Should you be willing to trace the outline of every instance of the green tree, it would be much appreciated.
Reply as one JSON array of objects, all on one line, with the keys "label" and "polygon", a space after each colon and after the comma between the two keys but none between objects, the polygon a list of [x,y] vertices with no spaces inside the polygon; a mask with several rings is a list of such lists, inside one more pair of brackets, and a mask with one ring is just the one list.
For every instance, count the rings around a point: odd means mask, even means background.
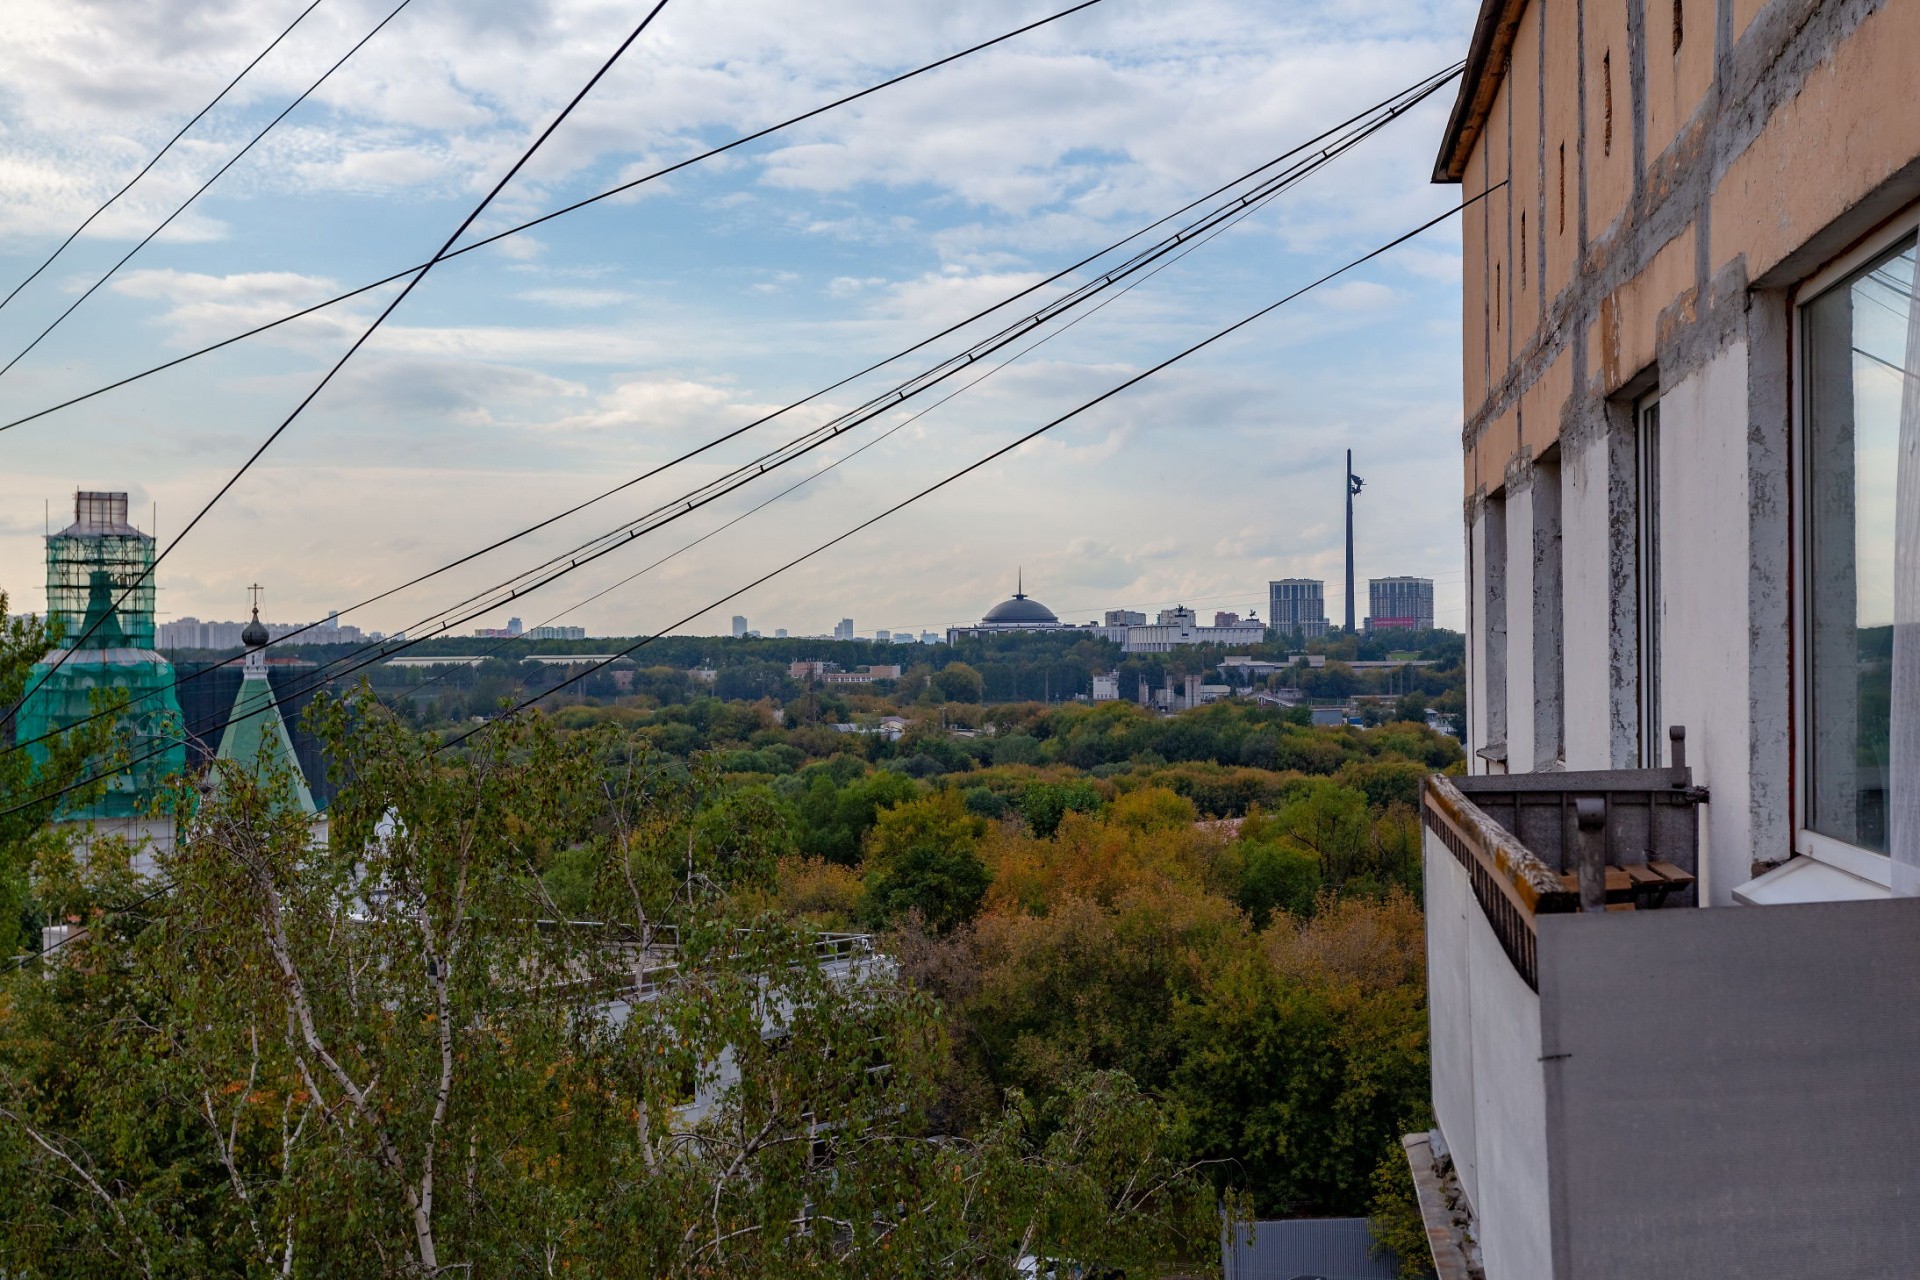
[{"label": "green tree", "polygon": [[1066,812],[1097,813],[1102,805],[1101,793],[1093,786],[1080,778],[1060,782],[1037,781],[1029,785],[1021,795],[1020,806],[1022,815],[1035,835],[1045,838],[1053,836]]},{"label": "green tree", "polygon": [[[112,759],[113,719],[114,697],[103,695],[95,699],[94,712],[101,717],[39,745],[46,755],[38,762],[33,751],[7,744],[0,748],[0,964],[19,953],[42,921],[44,913],[31,901],[29,887],[34,862],[63,848],[71,835],[47,825],[58,811],[82,808],[98,796],[105,783],[96,777]],[[8,596],[0,591],[0,708],[16,707],[31,685],[34,665],[51,650],[58,636],[49,636],[36,619],[8,614]]]},{"label": "green tree", "polygon": [[964,662],[953,662],[931,676],[930,689],[941,701],[972,703],[981,701],[984,693],[984,680],[979,670]]},{"label": "green tree", "polygon": [[876,924],[885,924],[913,911],[936,933],[945,933],[971,920],[978,912],[992,879],[976,849],[987,828],[987,821],[969,809],[961,792],[947,789],[881,813],[866,841],[867,887],[862,912]]},{"label": "green tree", "polygon": [[[278,777],[230,771],[191,814],[138,911],[127,860],[102,843],[87,860],[43,858],[38,891],[91,926],[58,956],[0,979],[0,1266],[28,1276],[570,1274],[638,1277],[1018,1275],[1023,1257],[1066,1258],[1076,1270],[1162,1273],[1218,1250],[1212,1198],[1184,1158],[1165,1108],[1116,1076],[1071,1081],[1045,1124],[1018,1098],[976,1135],[935,1142],[929,1119],[943,1039],[936,1008],[876,957],[734,907],[759,877],[765,850],[748,811],[713,803],[711,773],[666,767],[612,732],[565,736],[540,718],[503,721],[449,754],[363,701],[323,707],[319,726],[347,780],[319,843]],[[546,880],[564,862],[586,913],[556,911]]]},{"label": "green tree", "polygon": [[919,791],[912,779],[900,773],[884,770],[840,784],[831,769],[807,770],[807,787],[794,798],[797,846],[804,855],[850,866],[859,864],[863,837],[883,810],[912,799]]}]

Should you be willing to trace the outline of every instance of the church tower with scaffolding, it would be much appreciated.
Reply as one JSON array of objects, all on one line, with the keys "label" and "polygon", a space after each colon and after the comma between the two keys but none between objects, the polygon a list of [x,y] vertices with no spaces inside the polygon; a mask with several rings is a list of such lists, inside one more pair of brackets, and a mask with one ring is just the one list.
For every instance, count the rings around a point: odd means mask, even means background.
[{"label": "church tower with scaffolding", "polygon": [[47,624],[54,650],[33,668],[15,731],[39,765],[47,761],[50,738],[88,718],[113,699],[124,699],[124,710],[115,723],[116,748],[128,764],[106,780],[104,792],[87,804],[66,806],[59,815],[63,820],[137,822],[157,815],[169,782],[187,769],[186,736],[172,664],[155,649],[154,538],[129,524],[126,492],[78,491],[73,525],[46,537]]}]

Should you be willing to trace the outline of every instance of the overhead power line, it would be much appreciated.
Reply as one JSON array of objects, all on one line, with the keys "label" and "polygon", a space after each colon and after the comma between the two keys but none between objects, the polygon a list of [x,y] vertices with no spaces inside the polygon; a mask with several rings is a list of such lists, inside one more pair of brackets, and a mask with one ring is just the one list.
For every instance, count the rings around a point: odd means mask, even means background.
[{"label": "overhead power line", "polygon": [[204,106],[191,117],[127,182],[84,218],[48,256],[0,300],[1,310],[49,266],[100,216],[124,195],[162,159],[185,134],[217,105],[323,1],[313,0],[293,20]]},{"label": "overhead power line", "polygon": [[[882,442],[1091,317],[1220,232],[1218,228],[1205,237],[1195,239],[1174,258],[1155,266],[1153,270],[1053,332],[1047,333],[962,386],[912,414],[843,455],[635,571],[602,588],[536,624],[535,630],[546,626],[636,580],[756,514],[839,467]],[[506,637],[484,651],[482,659],[491,658],[525,637]],[[422,683],[431,684],[442,678],[437,676]]]},{"label": "overhead power line", "polygon": [[[1074,6],[883,81],[599,193],[488,236],[448,253],[447,258],[455,258],[518,234],[547,221],[623,193],[911,79],[1076,13],[1101,0],[1085,0]],[[418,264],[386,276],[15,419],[0,424],[0,432],[16,428],[311,315],[402,279],[420,268]],[[1440,74],[1442,83],[1458,75],[1465,63],[1456,64]],[[1365,111],[1342,124],[1359,119]]]},{"label": "overhead power line", "polygon": [[[1508,185],[1503,179],[1443,213],[1348,262],[1118,384],[858,524],[594,664],[581,668],[557,685],[509,707],[500,719],[519,714],[539,701],[590,676],[694,620],[722,606],[953,483],[1314,290],[1405,243]],[[0,817],[55,800],[160,754],[156,751],[123,763],[116,769],[83,778],[0,810]],[[499,722],[495,720],[447,739],[436,750],[444,750]],[[246,720],[271,708],[272,703],[233,719]]]},{"label": "overhead power line", "polygon": [[[336,612],[345,615],[407,590],[551,525],[946,337],[1102,258],[1172,220],[1253,180],[1322,142],[1328,145],[1129,258],[1126,262],[983,341],[801,437],[731,472],[732,489],[792,459],[775,457],[815,436],[806,452],[916,395],[1150,264],[1149,277],[1401,115],[1454,77],[1457,67],[1434,74],[1067,267],[872,365],[503,538]],[[636,521],[627,521],[612,531],[407,626],[405,641],[373,641],[325,665],[315,676],[315,686],[340,677],[336,667],[352,673],[444,634],[453,626],[517,599],[601,555],[585,556],[601,540],[620,537]],[[732,490],[714,490],[715,481],[650,513],[666,524]],[[570,559],[564,570],[514,592],[513,584]],[[321,623],[314,622],[274,638],[269,644],[289,643]],[[175,680],[175,687],[202,677],[237,658]],[[475,603],[504,591],[512,593],[474,609]],[[102,711],[80,721],[68,729],[112,713]],[[17,749],[56,735],[15,744]]]},{"label": "overhead power line", "polygon": [[156,237],[241,159],[289,114],[303,102],[402,11],[412,0],[400,0],[396,6],[344,54],[264,126],[256,134],[155,227],[144,236],[101,276],[96,280],[19,352],[0,369],[2,377],[32,351],[96,291],[115,275],[120,268]]},{"label": "overhead power line", "polygon": [[[1298,298],[1425,232],[1506,185],[1504,180],[1426,222],[1221,329],[958,470],[678,620],[667,627],[574,674],[556,686],[512,705],[499,719],[510,718],[556,692],[591,675],[691,621],[726,604],[897,513],[1245,327]],[[499,722],[492,720],[444,741],[437,750],[445,750]]]},{"label": "overhead power line", "polygon": [[30,695],[45,683],[119,608],[130,594],[151,577],[170,552],[179,545],[311,403],[384,322],[529,161],[665,7],[669,0],[658,0],[637,25],[444,242],[440,250],[424,264],[314,386],[171,541],[114,600],[112,606],[95,617],[70,648],[63,648],[45,673],[8,712],[6,718],[13,718]]},{"label": "overhead power line", "polygon": [[[408,629],[430,626],[441,631],[508,604],[655,529],[671,523],[784,466],[944,382],[1124,280],[1210,236],[1313,171],[1378,128],[1376,124],[1355,134],[1340,146],[1317,154],[1294,170],[1278,175],[1141,251],[1117,267],[891,389],[743,463],[687,493],[554,556],[504,582],[442,609]],[[695,456],[753,427],[757,421],[702,445],[653,470],[650,475]],[[605,497],[635,482],[629,481],[613,488]]]}]

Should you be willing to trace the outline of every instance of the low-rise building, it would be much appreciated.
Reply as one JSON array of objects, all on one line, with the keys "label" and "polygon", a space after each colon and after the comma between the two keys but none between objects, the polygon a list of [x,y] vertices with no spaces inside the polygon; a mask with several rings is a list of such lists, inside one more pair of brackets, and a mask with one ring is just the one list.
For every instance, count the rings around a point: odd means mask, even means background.
[{"label": "low-rise building", "polygon": [[826,671],[819,674],[818,678],[822,684],[837,685],[869,684],[879,680],[899,680],[903,668],[897,664],[876,664],[861,667],[853,671]]},{"label": "low-rise building", "polygon": [[1264,641],[1266,628],[1256,617],[1230,625],[1210,627],[1200,626],[1193,610],[1177,607],[1161,612],[1158,623],[1142,626],[1130,626],[1124,631],[1123,649],[1129,653],[1151,653],[1168,652],[1179,647],[1201,644],[1242,645],[1256,644]]}]

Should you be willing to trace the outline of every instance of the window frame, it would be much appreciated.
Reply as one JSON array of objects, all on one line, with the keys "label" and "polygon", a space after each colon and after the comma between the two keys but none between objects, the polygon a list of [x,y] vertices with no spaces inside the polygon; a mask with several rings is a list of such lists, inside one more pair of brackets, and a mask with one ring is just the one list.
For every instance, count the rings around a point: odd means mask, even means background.
[{"label": "window frame", "polygon": [[1789,301],[1791,416],[1789,463],[1791,580],[1789,592],[1792,690],[1791,788],[1793,852],[1885,887],[1892,885],[1892,857],[1810,829],[1805,825],[1812,810],[1812,630],[1809,552],[1811,525],[1809,513],[1811,467],[1808,410],[1811,388],[1807,373],[1805,309],[1835,289],[1849,286],[1855,276],[1906,241],[1920,239],[1920,202],[1894,216],[1796,286]]},{"label": "window frame", "polygon": [[1662,686],[1664,607],[1661,532],[1662,518],[1661,419],[1662,395],[1657,387],[1632,402],[1635,510],[1636,655],[1638,675],[1639,766],[1643,768],[1663,767],[1665,731]]}]

